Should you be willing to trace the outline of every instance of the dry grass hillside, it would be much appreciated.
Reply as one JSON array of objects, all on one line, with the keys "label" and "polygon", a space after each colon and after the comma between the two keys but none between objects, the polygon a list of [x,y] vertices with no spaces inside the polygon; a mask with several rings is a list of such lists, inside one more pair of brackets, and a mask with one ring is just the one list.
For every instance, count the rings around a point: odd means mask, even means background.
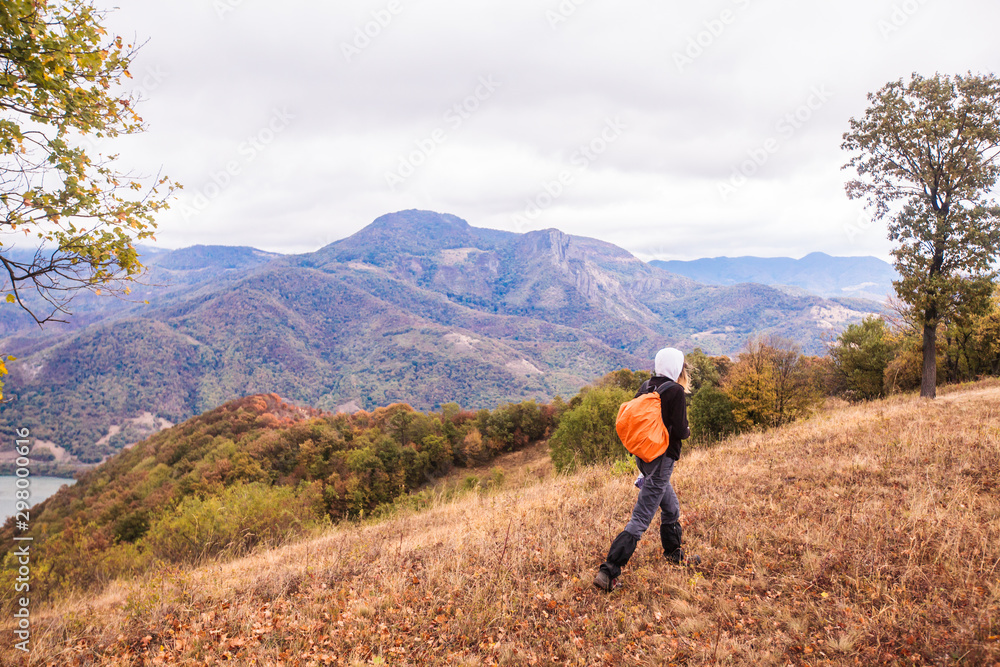
[{"label": "dry grass hillside", "polygon": [[865,405],[835,407],[810,420],[771,432],[739,437],[715,448],[687,453],[674,473],[689,549],[704,558],[697,570],[668,566],[660,555],[656,523],[624,572],[625,588],[610,595],[595,590],[590,581],[610,542],[626,520],[636,493],[630,476],[601,467],[558,478],[536,458],[531,473],[507,476],[499,490],[468,493],[425,510],[358,527],[339,527],[311,540],[234,561],[183,571],[163,571],[148,581],[116,583],[98,598],[33,610],[33,649],[28,659],[13,650],[9,620],[3,620],[2,664],[108,665],[233,663],[245,665],[486,664],[732,664],[873,664],[994,665],[1000,660],[1000,385],[980,384],[949,391],[934,403],[905,396]]}]

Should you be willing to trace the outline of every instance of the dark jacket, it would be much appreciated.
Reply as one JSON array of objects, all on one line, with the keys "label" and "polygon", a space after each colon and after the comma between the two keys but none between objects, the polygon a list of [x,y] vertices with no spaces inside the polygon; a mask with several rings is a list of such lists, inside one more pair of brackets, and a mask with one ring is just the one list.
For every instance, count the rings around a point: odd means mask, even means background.
[{"label": "dark jacket", "polygon": [[661,417],[670,437],[666,455],[675,460],[680,459],[682,440],[691,437],[687,417],[686,400],[684,388],[680,385],[663,376],[654,375],[651,379],[643,383],[637,392],[636,397],[654,390],[661,394]]}]

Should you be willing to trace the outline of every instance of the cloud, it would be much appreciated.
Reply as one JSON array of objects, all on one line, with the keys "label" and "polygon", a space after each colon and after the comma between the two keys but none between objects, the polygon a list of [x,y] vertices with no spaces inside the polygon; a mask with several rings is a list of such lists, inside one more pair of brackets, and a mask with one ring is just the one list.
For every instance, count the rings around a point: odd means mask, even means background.
[{"label": "cloud", "polygon": [[[866,93],[911,72],[997,71],[1000,61],[991,32],[1000,8],[990,2],[913,0],[794,4],[739,0],[681,4],[634,1],[565,0],[462,3],[455,0],[371,0],[349,4],[294,0],[277,5],[259,0],[179,0],[167,3],[130,2],[107,19],[113,31],[148,40],[132,68],[136,86],[143,89],[147,133],[118,142],[123,161],[150,175],[161,169],[187,186],[175,206],[160,219],[159,242],[173,247],[208,242],[252,245],[285,252],[308,250],[348,235],[387,211],[418,207],[459,214],[475,225],[517,230],[526,208],[563,172],[572,172],[558,195],[528,223],[601,238],[647,256],[695,257],[722,254],[802,255],[815,250],[885,256],[890,246],[873,226],[852,235],[843,228],[857,222],[859,210],[843,193],[841,137],[851,116],[864,113]],[[626,128],[581,170],[580,149],[597,139],[610,118]],[[247,142],[261,136],[281,109],[294,117],[248,158]],[[718,189],[736,174],[745,180],[725,199]],[[239,169],[221,186],[218,176],[235,160]],[[499,83],[487,97],[477,96],[485,79]],[[193,217],[189,212],[200,193],[206,201]],[[409,172],[413,171],[393,186],[386,174]]]}]

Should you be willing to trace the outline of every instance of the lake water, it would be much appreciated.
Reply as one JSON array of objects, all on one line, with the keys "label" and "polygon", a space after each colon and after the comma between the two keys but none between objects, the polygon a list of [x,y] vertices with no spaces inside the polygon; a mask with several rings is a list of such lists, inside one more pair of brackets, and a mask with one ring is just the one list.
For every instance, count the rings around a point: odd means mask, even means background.
[{"label": "lake water", "polygon": [[[30,495],[28,502],[34,505],[41,502],[54,494],[61,486],[75,483],[74,479],[33,475],[27,478],[31,483],[28,488]],[[10,475],[0,475],[0,525],[16,513],[16,483],[17,477]]]}]

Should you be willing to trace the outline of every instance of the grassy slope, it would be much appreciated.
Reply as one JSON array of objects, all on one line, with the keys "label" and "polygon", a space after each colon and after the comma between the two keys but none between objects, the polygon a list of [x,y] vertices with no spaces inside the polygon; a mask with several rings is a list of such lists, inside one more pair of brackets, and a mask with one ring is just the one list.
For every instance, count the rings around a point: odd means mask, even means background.
[{"label": "grassy slope", "polygon": [[[992,664],[1000,659],[1000,502],[996,488],[1000,461],[1000,388],[994,382],[956,390],[929,404],[908,396],[860,406],[834,408],[809,421],[767,433],[740,437],[713,449],[691,452],[680,461],[674,481],[681,500],[689,547],[705,559],[699,570],[668,567],[659,555],[655,524],[625,570],[626,588],[608,597],[589,583],[610,542],[626,520],[635,496],[630,477],[595,468],[534,483],[527,474],[497,493],[473,493],[425,511],[358,528],[338,528],[312,540],[227,563],[212,563],[192,571],[164,572],[149,582],[115,584],[101,597],[33,611],[34,664],[142,664],[143,655],[192,664],[234,658],[239,664],[532,664],[553,662],[581,664]],[[0,646],[5,665],[15,660],[9,641]],[[0,631],[10,637],[8,618]]]}]

